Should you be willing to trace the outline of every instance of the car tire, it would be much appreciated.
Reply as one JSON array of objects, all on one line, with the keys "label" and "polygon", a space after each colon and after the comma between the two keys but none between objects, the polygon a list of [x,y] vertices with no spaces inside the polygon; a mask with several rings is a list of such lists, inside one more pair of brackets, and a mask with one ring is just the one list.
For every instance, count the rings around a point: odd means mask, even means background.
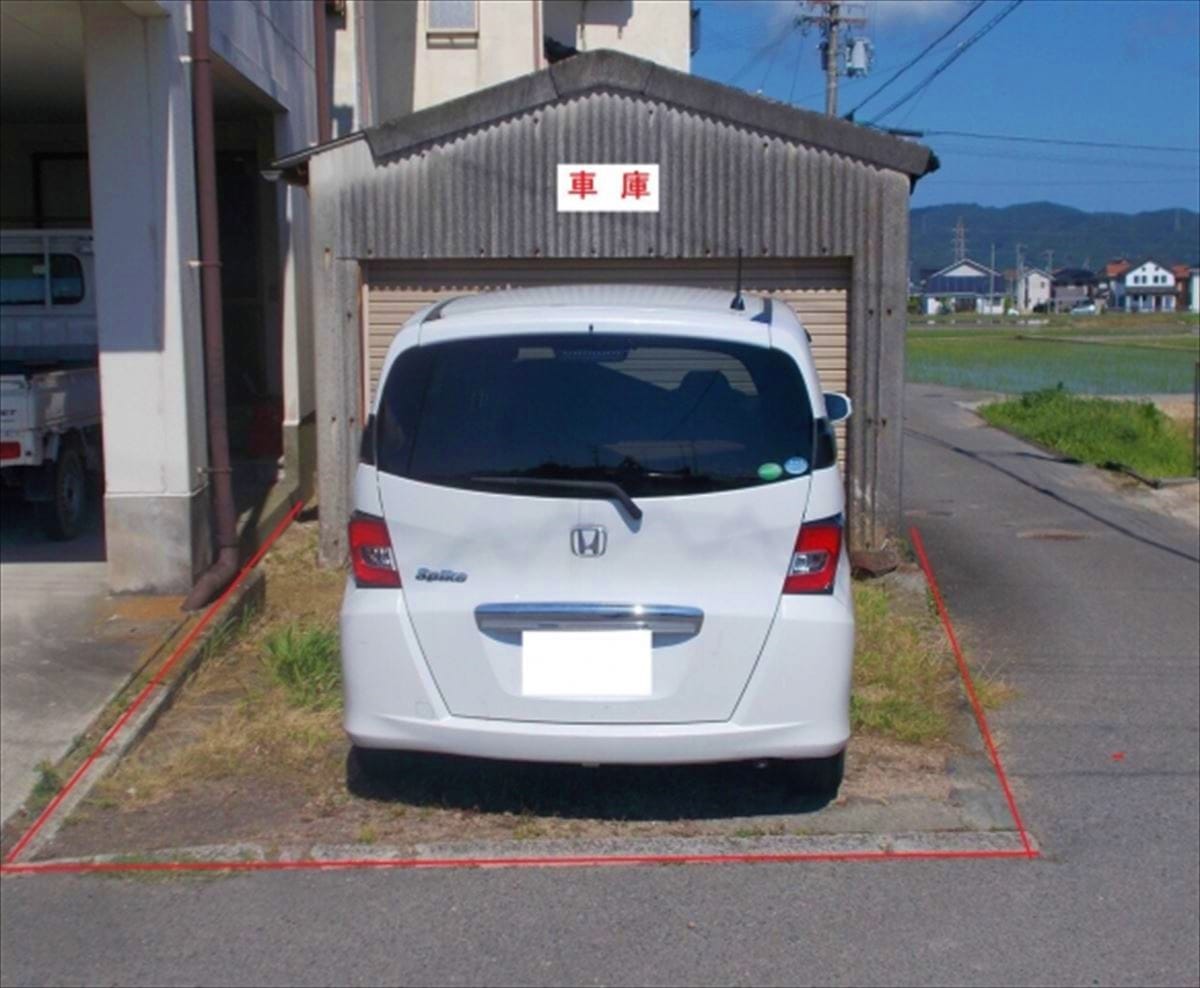
[{"label": "car tire", "polygon": [[807,795],[818,796],[831,800],[836,797],[844,777],[845,749],[835,755],[822,758],[798,760],[791,762],[792,779],[797,788]]},{"label": "car tire", "polygon": [[51,468],[51,498],[42,505],[42,519],[44,532],[52,539],[62,541],[73,539],[81,530],[87,507],[87,484],[85,466],[81,451],[76,443],[68,443],[63,446],[57,459]]}]

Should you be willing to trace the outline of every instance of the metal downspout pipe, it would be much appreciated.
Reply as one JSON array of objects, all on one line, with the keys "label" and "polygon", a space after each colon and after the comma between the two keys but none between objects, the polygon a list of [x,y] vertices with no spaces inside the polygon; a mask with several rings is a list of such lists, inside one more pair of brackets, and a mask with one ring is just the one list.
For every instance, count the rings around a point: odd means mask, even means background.
[{"label": "metal downspout pipe", "polygon": [[231,582],[238,570],[239,557],[227,421],[214,127],[208,0],[192,0],[192,30],[190,44],[192,75],[193,116],[200,250],[200,265],[210,471],[218,555],[212,566],[202,575],[183,604],[183,610],[196,610],[208,604]]},{"label": "metal downspout pipe", "polygon": [[325,144],[332,139],[332,125],[331,94],[328,81],[327,13],[326,0],[312,0],[314,39],[314,67],[316,87],[318,132],[318,144]]}]

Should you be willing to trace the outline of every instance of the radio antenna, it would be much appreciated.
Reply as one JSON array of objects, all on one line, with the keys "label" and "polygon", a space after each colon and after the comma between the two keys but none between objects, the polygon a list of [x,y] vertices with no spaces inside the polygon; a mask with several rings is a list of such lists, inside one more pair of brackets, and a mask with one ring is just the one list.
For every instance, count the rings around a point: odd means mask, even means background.
[{"label": "radio antenna", "polygon": [[730,308],[737,311],[742,311],[746,308],[742,294],[742,259],[743,251],[739,247],[737,254],[736,286],[735,295],[731,303]]}]

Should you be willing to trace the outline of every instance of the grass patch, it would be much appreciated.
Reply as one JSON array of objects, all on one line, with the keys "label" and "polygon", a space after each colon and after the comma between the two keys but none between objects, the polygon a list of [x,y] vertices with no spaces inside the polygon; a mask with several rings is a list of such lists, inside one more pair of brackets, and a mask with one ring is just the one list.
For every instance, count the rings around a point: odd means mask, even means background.
[{"label": "grass patch", "polygon": [[[963,703],[961,678],[928,590],[921,598],[909,587],[889,586],[887,579],[855,584],[856,646],[851,713],[852,729],[856,735],[869,734],[889,741],[928,744],[949,740]],[[1015,695],[1011,687],[972,657],[972,681],[981,704],[987,709],[999,707]]]},{"label": "grass patch", "polygon": [[1042,339],[1025,331],[976,330],[972,331],[910,331],[907,342],[908,379],[912,381],[1017,394],[1056,386],[1060,382],[1072,392],[1091,394],[1164,394],[1189,393],[1193,387],[1195,361],[1200,354],[1200,337],[1154,335],[1135,341],[1100,341],[1092,343]]},{"label": "grass patch", "polygon": [[293,527],[262,563],[268,574],[266,606],[225,623],[206,645],[206,659],[181,692],[168,716],[155,729],[153,743],[142,745],[100,784],[88,801],[94,805],[128,807],[155,803],[174,792],[220,780],[255,777],[271,779],[315,778],[339,773],[341,753],[339,647],[330,616],[336,614],[344,584],[344,573],[316,565],[316,525]]},{"label": "grass patch", "polygon": [[1117,462],[1152,477],[1176,477],[1190,475],[1194,469],[1192,439],[1188,430],[1174,422],[1152,403],[1123,401],[1073,395],[1060,387],[1025,394],[1018,398],[986,405],[979,410],[985,421],[1084,462],[1096,465]]},{"label": "grass patch", "polygon": [[275,679],[283,686],[292,702],[298,707],[319,708],[328,707],[339,703],[341,681],[337,632],[332,628],[320,626],[306,626],[293,623],[273,630],[266,635],[264,643],[266,663]]},{"label": "grass patch", "polygon": [[923,743],[947,739],[958,693],[957,675],[940,627],[930,617],[898,613],[888,592],[882,586],[864,583],[855,585],[856,649],[851,715],[853,732],[865,731],[899,741]]},{"label": "grass patch", "polygon": [[31,796],[32,803],[40,805],[48,802],[62,788],[63,780],[52,762],[44,760],[36,766],[37,778]]}]

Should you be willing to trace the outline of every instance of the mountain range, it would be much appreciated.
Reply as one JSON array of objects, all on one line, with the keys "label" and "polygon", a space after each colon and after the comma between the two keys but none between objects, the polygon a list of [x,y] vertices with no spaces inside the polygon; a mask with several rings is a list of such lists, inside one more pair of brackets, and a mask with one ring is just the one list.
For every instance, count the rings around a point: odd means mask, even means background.
[{"label": "mountain range", "polygon": [[1200,214],[1183,208],[1136,213],[1088,212],[1049,202],[1034,202],[997,208],[970,204],[948,204],[911,209],[910,256],[912,278],[917,280],[923,270],[943,268],[955,259],[955,226],[961,218],[965,230],[966,256],[985,265],[990,264],[994,244],[996,269],[1002,270],[1016,268],[1016,246],[1022,244],[1026,266],[1047,267],[1047,251],[1053,251],[1053,266],[1099,268],[1108,260],[1125,257],[1134,262],[1150,258],[1164,265],[1200,263]]}]

